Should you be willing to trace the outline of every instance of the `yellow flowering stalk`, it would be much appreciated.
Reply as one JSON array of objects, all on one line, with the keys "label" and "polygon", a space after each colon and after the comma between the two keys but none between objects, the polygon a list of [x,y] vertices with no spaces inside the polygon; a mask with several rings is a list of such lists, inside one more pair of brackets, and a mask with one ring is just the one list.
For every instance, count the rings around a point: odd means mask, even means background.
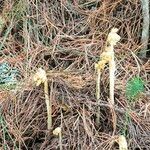
[{"label": "yellow flowering stalk", "polygon": [[109,34],[107,40],[106,50],[109,54],[110,58],[109,63],[109,72],[110,76],[109,74],[110,80],[110,102],[113,106],[114,104],[114,89],[115,73],[115,67],[114,52],[114,47],[118,41],[119,41],[121,37],[117,34],[118,29],[117,28],[113,28]]},{"label": "yellow flowering stalk", "polygon": [[61,127],[58,127],[53,130],[53,135],[58,136],[59,136],[59,142],[60,150],[62,150],[62,132],[61,134],[62,130],[61,132]]},{"label": "yellow flowering stalk", "polygon": [[[113,27],[111,31],[108,35],[106,43],[105,50],[101,55],[100,57],[100,61],[95,65],[96,71],[97,69],[97,77],[96,92],[96,96],[98,104],[99,106],[100,100],[100,79],[101,73],[107,63],[109,63],[110,80],[110,102],[113,106],[114,102],[114,87],[115,73],[114,75],[115,71],[115,67],[114,54],[114,47],[119,40],[120,40],[120,36],[117,33],[118,29],[114,28]],[[99,124],[100,117],[99,112],[100,112],[100,108],[98,105],[97,120],[96,122]]]},{"label": "yellow flowering stalk", "polygon": [[45,70],[44,70],[41,68],[39,68],[33,77],[33,81],[37,84],[35,85],[38,86],[41,84],[44,84],[44,88],[45,100],[47,108],[47,115],[48,117],[47,122],[48,130],[51,129],[52,125],[52,106],[51,102],[49,98],[48,87],[48,83],[46,74]]}]

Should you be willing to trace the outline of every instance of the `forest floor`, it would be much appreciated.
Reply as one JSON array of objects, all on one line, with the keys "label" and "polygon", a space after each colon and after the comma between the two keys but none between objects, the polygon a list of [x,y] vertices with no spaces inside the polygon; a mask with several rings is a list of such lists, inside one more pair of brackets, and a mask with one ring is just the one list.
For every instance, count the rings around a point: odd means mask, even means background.
[{"label": "forest floor", "polygon": [[[142,22],[141,5],[140,0],[129,1],[123,0],[90,0],[39,0],[18,0],[10,1],[1,1],[0,12],[0,96],[0,149],[9,150],[16,149],[23,150],[57,150],[62,146],[62,150],[115,150],[119,149],[118,136],[123,135],[127,142],[129,150],[150,150],[150,60],[147,52],[147,57],[143,58],[139,58],[139,53],[142,49],[141,37],[142,27]],[[97,74],[95,68],[95,64],[99,61],[99,57],[104,50],[108,34],[113,27],[118,28],[118,35],[122,38],[114,47],[116,67],[115,75],[114,108],[110,107],[109,98],[109,70],[107,64],[101,75],[100,88],[101,88],[100,103],[97,103],[96,94],[96,84]],[[52,126],[50,130],[47,129],[47,110],[44,92],[42,84],[37,87],[33,81],[33,77],[39,68],[43,68],[46,72],[48,81],[49,97],[52,104]],[[61,141],[58,136],[53,134],[53,130],[58,127],[61,127]],[[139,94],[134,98],[129,100],[128,94],[135,94]],[[97,112],[100,117],[99,124],[96,121]],[[138,81],[135,79],[140,79],[142,83],[136,82],[132,83],[128,81]],[[98,106],[101,106],[98,113]],[[11,79],[12,84],[8,83]],[[141,93],[138,87],[142,89]],[[131,88],[128,88],[129,83]]]}]

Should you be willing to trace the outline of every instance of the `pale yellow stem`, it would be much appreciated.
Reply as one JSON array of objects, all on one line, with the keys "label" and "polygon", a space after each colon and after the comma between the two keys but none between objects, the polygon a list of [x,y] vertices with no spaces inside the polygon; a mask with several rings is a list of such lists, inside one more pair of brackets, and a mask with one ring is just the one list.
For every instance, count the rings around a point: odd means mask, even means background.
[{"label": "pale yellow stem", "polygon": [[100,96],[100,80],[101,72],[99,68],[97,71],[97,79],[96,92],[96,97],[99,102]]},{"label": "pale yellow stem", "polygon": [[60,150],[62,150],[62,133],[60,131],[59,136],[59,144]]},{"label": "pale yellow stem", "polygon": [[49,98],[48,89],[48,83],[47,78],[44,83],[44,87],[45,99],[47,110],[47,115],[48,119],[47,120],[47,124],[48,130],[50,130],[52,126],[52,109],[51,111],[52,106],[51,102]]},{"label": "pale yellow stem", "polygon": [[109,71],[110,75],[109,78],[110,82],[109,80],[110,84],[110,102],[113,106],[114,104],[114,90],[115,76],[115,63],[114,56],[114,52],[112,52],[111,60],[109,62]]},{"label": "pale yellow stem", "polygon": [[96,117],[96,123],[99,124],[100,124],[100,81],[101,73],[100,69],[97,69],[97,77],[96,90],[96,95],[98,107]]}]

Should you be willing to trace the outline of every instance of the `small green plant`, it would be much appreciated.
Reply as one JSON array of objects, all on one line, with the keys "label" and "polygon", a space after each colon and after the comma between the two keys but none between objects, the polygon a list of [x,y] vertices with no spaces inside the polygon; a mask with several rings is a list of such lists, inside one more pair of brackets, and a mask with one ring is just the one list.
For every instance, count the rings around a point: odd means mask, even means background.
[{"label": "small green plant", "polygon": [[136,100],[144,90],[144,84],[143,80],[139,77],[135,77],[133,78],[127,82],[126,89],[126,95],[130,103],[131,102],[132,102]]},{"label": "small green plant", "polygon": [[[131,104],[131,103],[136,101],[140,95],[144,90],[144,81],[139,77],[134,77],[128,81],[126,85],[126,96],[129,103]],[[129,105],[125,113],[125,118],[124,127],[121,132],[122,135],[127,136],[128,134],[128,125],[131,121],[131,119],[130,114],[129,116],[131,110],[130,105]]]}]

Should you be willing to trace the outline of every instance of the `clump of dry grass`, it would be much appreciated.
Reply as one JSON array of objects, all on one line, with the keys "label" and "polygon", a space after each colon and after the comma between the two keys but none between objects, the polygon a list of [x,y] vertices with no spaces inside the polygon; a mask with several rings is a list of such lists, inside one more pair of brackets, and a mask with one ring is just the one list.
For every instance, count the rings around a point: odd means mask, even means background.
[{"label": "clump of dry grass", "polygon": [[[32,77],[38,67],[46,68],[48,80],[49,92],[52,102],[52,113],[53,121],[52,130],[61,125],[62,139],[62,149],[88,149],[92,150],[99,149],[116,149],[120,146],[115,142],[119,134],[125,131],[129,149],[143,148],[150,149],[149,137],[150,135],[150,115],[149,98],[146,94],[149,90],[149,66],[150,62],[145,60],[138,60],[141,68],[140,76],[145,82],[146,91],[143,96],[133,105],[128,113],[130,120],[126,123],[129,125],[125,127],[126,115],[128,108],[127,99],[125,96],[125,86],[127,80],[138,73],[137,65],[131,54],[132,53],[137,54],[141,46],[140,42],[142,18],[140,1],[114,1],[110,0],[106,1],[88,1],[84,0],[79,2],[75,1],[58,1],[54,0],[48,1],[25,1],[24,7],[20,7],[22,1],[9,2],[5,0],[4,9],[5,16],[7,21],[0,37],[1,44],[0,59],[1,63],[6,61],[19,69],[21,85],[12,91],[7,91],[1,90],[4,96],[1,98],[0,117],[1,125],[0,136],[0,147],[7,149],[57,149],[59,146],[57,137],[53,136],[52,131],[47,132],[47,116],[46,105],[44,102],[44,94],[42,87],[34,88],[31,83]],[[94,65],[99,57],[99,52],[102,53],[107,36],[110,30],[114,26],[119,29],[119,34],[122,38],[120,43],[117,47],[116,54],[117,66],[115,89],[115,102],[114,110],[117,117],[116,129],[113,133],[113,113],[109,106],[108,99],[109,95],[108,80],[108,68],[102,73],[100,110],[101,118],[101,126],[97,125],[95,119],[97,104],[95,96],[95,82],[96,76],[94,70]]]}]

